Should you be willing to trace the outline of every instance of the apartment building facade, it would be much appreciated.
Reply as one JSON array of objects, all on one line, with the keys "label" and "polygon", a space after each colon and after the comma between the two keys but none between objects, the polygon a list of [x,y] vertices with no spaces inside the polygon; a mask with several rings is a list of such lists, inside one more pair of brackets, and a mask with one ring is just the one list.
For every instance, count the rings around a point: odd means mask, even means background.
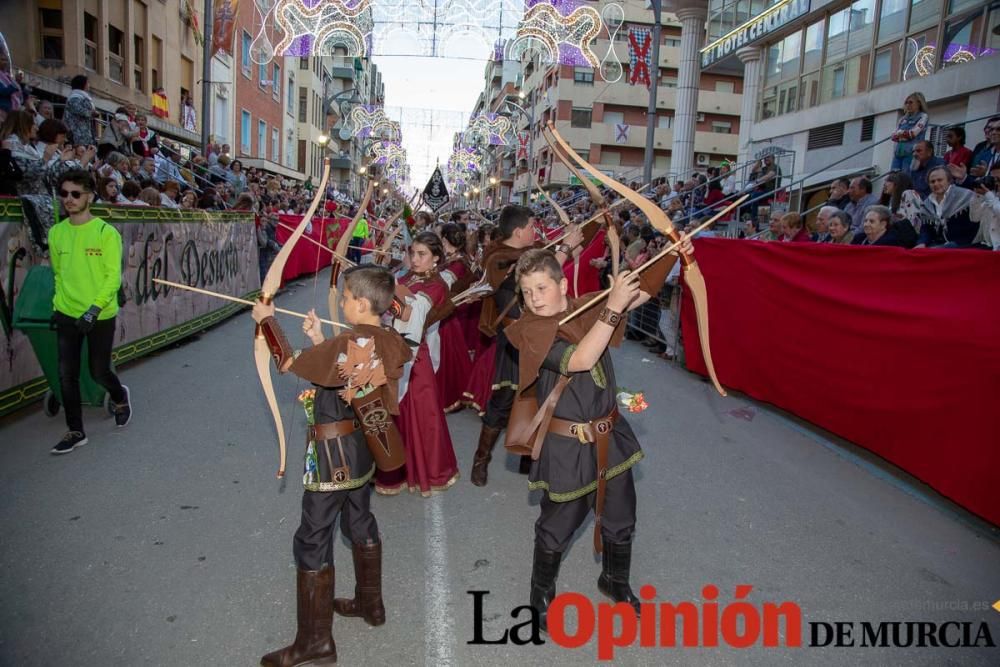
[{"label": "apartment building facade", "polygon": [[758,0],[748,4],[731,0],[711,0],[707,40],[701,51],[702,67],[710,73],[744,73],[746,91],[741,116],[740,155],[751,156],[765,147],[778,147],[796,155],[792,179],[804,179],[805,197],[818,200],[830,179],[867,170],[876,175],[889,169],[894,143],[886,140],[896,127],[906,97],[916,91],[926,96],[932,130],[929,137],[941,146],[942,133],[935,126],[964,123],[970,148],[983,139],[984,117],[1000,111],[1000,76],[996,75],[1000,45],[1000,10],[995,3],[978,0]]},{"label": "apartment building facade", "polygon": [[[70,93],[69,81],[74,75],[87,74],[95,104],[101,111],[110,112],[128,103],[134,103],[140,110],[150,113],[153,107],[153,91],[162,88],[169,104],[169,115],[163,119],[150,115],[150,126],[161,134],[191,146],[200,145],[201,77],[202,50],[196,32],[197,23],[182,0],[160,0],[153,2],[138,0],[27,0],[3,4],[3,33],[10,49],[14,67],[25,71],[25,79],[39,97],[61,104]],[[192,95],[197,116],[194,130],[185,130],[181,123],[181,101],[185,95]]]}]

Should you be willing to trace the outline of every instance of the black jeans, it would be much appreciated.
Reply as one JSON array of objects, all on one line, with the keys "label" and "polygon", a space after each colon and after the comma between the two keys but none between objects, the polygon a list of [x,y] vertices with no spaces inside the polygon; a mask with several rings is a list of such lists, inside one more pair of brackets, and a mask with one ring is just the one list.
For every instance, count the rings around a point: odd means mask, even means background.
[{"label": "black jeans", "polygon": [[56,311],[54,319],[57,333],[60,383],[66,422],[69,430],[83,432],[80,387],[79,383],[82,345],[85,338],[87,342],[89,358],[89,370],[93,379],[108,391],[112,401],[120,403],[125,401],[125,392],[118,378],[111,369],[111,357],[116,327],[116,318],[98,320],[89,334],[83,334],[76,328],[75,319]]},{"label": "black jeans", "polygon": [[300,525],[295,534],[293,542],[293,554],[298,568],[306,570],[320,570],[324,563],[334,566],[333,548],[334,528],[339,514],[341,533],[354,544],[379,541],[379,533],[376,519],[370,509],[371,486],[366,484],[356,489],[328,492],[315,492],[307,491],[303,493]]}]

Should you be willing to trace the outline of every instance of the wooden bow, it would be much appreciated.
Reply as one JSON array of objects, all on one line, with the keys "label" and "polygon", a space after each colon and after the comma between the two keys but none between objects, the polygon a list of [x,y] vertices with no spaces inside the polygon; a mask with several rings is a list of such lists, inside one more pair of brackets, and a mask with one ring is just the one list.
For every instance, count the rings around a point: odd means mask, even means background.
[{"label": "wooden bow", "polygon": [[[283,270],[297,241],[301,238],[316,212],[320,202],[324,197],[330,172],[330,159],[325,157],[322,177],[313,199],[307,211],[276,256],[261,283],[261,291],[260,300],[266,304],[271,304],[280,288]],[[254,355],[259,379],[277,431],[279,448],[279,467],[276,477],[281,478],[285,475],[286,459],[286,444],[283,424],[274,390],[270,372],[271,352],[260,326],[256,324],[254,338]]]},{"label": "wooden bow", "polygon": [[331,320],[338,320],[338,307],[337,284],[341,269],[342,257],[346,257],[348,248],[354,231],[362,216],[364,216],[374,190],[374,182],[369,180],[365,193],[356,213],[339,239],[334,250],[331,263],[331,269],[330,286],[328,298],[328,304]]},{"label": "wooden bow", "polygon": [[[669,217],[659,206],[620,183],[604,174],[581,158],[560,136],[553,122],[549,120],[548,128],[553,137],[566,153],[597,179],[629,200],[644,214],[652,225],[674,243],[680,244],[681,238]],[[727,395],[716,375],[710,349],[707,290],[704,278],[694,257],[681,253],[681,260],[688,288],[695,306],[701,348],[710,378],[720,395]]]}]

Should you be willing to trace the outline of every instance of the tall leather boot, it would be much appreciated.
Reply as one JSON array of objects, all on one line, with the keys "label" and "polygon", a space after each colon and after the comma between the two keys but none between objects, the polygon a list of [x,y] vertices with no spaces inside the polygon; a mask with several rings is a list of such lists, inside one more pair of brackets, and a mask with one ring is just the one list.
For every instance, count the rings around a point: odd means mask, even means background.
[{"label": "tall leather boot", "polygon": [[630,604],[638,615],[640,601],[633,592],[629,584],[632,547],[631,543],[615,543],[602,536],[603,547],[602,558],[602,572],[598,580],[598,588],[602,593],[616,602],[624,602]]},{"label": "tall leather boot", "polygon": [[549,606],[556,594],[556,581],[560,568],[562,553],[543,549],[536,543],[534,551],[533,565],[531,579],[530,606],[538,610],[541,630],[548,633],[547,620],[547,611]]},{"label": "tall leather boot", "polygon": [[386,617],[382,596],[381,577],[382,545],[379,541],[362,544],[353,544],[352,549],[356,582],[354,599],[336,598],[333,604],[336,613],[345,617],[362,617],[370,626],[379,626],[385,623]]},{"label": "tall leather boot", "polygon": [[477,449],[474,456],[474,460],[470,476],[471,482],[477,486],[486,486],[488,479],[488,466],[491,460],[493,451],[500,435],[502,429],[488,426],[484,423],[482,426]]},{"label": "tall leather boot", "polygon": [[332,636],[333,609],[330,603],[334,592],[334,568],[326,567],[318,571],[298,570],[297,577],[297,633],[293,644],[263,656],[260,663],[264,667],[295,667],[301,665],[329,666],[335,664],[337,658],[335,642]]}]

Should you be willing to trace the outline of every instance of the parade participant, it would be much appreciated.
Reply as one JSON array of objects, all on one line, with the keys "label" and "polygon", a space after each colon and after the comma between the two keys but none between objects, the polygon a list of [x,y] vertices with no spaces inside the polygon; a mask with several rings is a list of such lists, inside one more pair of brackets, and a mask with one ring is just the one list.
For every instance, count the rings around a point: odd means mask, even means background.
[{"label": "parade participant", "polygon": [[[297,570],[297,632],[293,644],[262,657],[261,664],[267,667],[290,667],[307,664],[333,664],[336,660],[336,647],[332,634],[333,611],[343,616],[364,618],[373,627],[386,622],[381,589],[381,544],[377,522],[370,508],[371,491],[369,484],[377,466],[373,451],[383,442],[368,443],[368,434],[358,428],[358,421],[374,399],[390,414],[399,414],[395,398],[404,363],[410,359],[410,349],[396,331],[380,327],[381,315],[391,306],[396,281],[386,269],[367,266],[345,270],[341,308],[344,318],[354,328],[333,338],[325,340],[315,310],[310,311],[302,329],[314,346],[295,354],[274,317],[274,306],[260,301],[253,307],[253,316],[263,332],[280,371],[288,371],[316,385],[304,402],[311,415],[306,453],[301,518],[292,544]],[[354,599],[334,599],[335,573],[333,551],[334,528],[339,515],[341,532],[351,541],[356,581]],[[389,418],[386,438],[400,439]]]},{"label": "parade participant", "polygon": [[428,497],[434,492],[447,489],[457,481],[459,475],[457,463],[445,416],[440,403],[434,368],[440,360],[439,320],[442,312],[448,305],[448,286],[438,273],[444,261],[444,250],[439,238],[431,232],[422,232],[414,238],[409,250],[410,269],[401,282],[414,294],[404,298],[411,310],[406,321],[396,317],[392,325],[417,349],[412,362],[407,365],[399,387],[400,416],[397,421],[405,445],[406,463],[405,468],[389,473],[380,472],[376,477],[376,492],[385,495],[395,495],[405,488]]},{"label": "parade participant", "polygon": [[[537,437],[544,438],[538,456],[531,466],[529,489],[543,491],[540,516],[535,525],[535,543],[529,604],[538,611],[542,629],[546,629],[547,607],[553,598],[562,556],[592,507],[596,514],[594,548],[602,554],[602,571],[597,583],[600,591],[616,602],[628,603],[639,613],[639,603],[630,586],[631,544],[636,522],[636,495],[631,468],[644,456],[634,433],[618,412],[616,397],[617,383],[608,346],[619,346],[624,335],[625,313],[648,301],[651,295],[640,289],[640,272],[621,272],[615,279],[606,303],[597,305],[561,326],[559,320],[589,299],[568,299],[568,285],[558,260],[547,250],[531,250],[520,256],[515,275],[528,313],[506,330],[511,345],[519,350],[519,394],[530,397],[533,392],[541,413]],[[681,248],[689,255],[694,249],[687,240]]]},{"label": "parade participant", "polygon": [[[509,345],[503,331],[506,326],[516,320],[520,313],[517,303],[514,267],[519,257],[535,244],[535,234],[531,210],[521,206],[507,205],[501,212],[499,219],[499,241],[486,252],[483,259],[483,270],[494,293],[484,299],[480,320],[480,328],[483,333],[496,338],[495,366],[491,393],[486,408],[470,478],[474,485],[485,486],[488,480],[488,466],[497,441],[509,418],[514,392],[517,388],[517,351]],[[582,242],[582,234],[574,225],[568,232],[564,243],[557,247],[556,256],[561,264],[571,257],[572,250]],[[523,458],[520,471],[527,473],[527,466]]]},{"label": "parade participant", "polygon": [[117,229],[91,214],[90,206],[96,198],[93,175],[86,171],[73,168],[61,177],[59,195],[68,217],[51,228],[48,235],[49,252],[55,283],[53,322],[56,330],[59,365],[59,378],[66,423],[69,430],[51,450],[52,454],[65,454],[89,442],[83,428],[80,388],[81,347],[85,339],[88,349],[90,375],[108,392],[117,427],[123,427],[129,423],[132,413],[129,390],[111,369],[111,358],[116,329],[116,318],[119,308],[118,294],[121,285],[122,239]]},{"label": "parade participant", "polygon": [[[458,316],[463,309],[467,309],[473,304],[461,304],[442,321],[439,328],[440,344],[440,364],[436,370],[440,401],[446,412],[463,407],[463,393],[472,370],[472,363],[469,352],[471,348],[466,339],[462,321]],[[441,240],[445,255],[441,276],[449,288],[450,296],[458,295],[471,285],[474,277],[469,263],[464,253],[466,235],[457,223],[446,223],[441,230]]]},{"label": "parade participant", "polygon": [[[496,359],[496,337],[488,337],[479,330],[479,323],[483,302],[480,298],[468,303],[468,310],[458,309],[457,317],[462,319],[467,342],[473,341],[473,366],[462,399],[463,406],[473,408],[482,418],[491,393]],[[478,279],[481,275],[481,264],[483,256],[493,246],[496,235],[496,226],[490,223],[485,223],[477,231],[478,246],[473,267]]]}]

